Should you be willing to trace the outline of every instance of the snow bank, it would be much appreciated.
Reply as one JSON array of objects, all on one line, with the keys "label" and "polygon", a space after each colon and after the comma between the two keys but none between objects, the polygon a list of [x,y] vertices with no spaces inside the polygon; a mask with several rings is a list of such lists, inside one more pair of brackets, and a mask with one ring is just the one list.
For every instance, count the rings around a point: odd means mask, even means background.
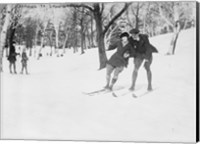
[{"label": "snow bank", "polygon": [[[72,51],[67,51],[64,57],[44,57],[38,61],[31,57],[28,63],[30,75],[10,75],[8,69],[8,62],[4,59],[4,71],[1,75],[1,111],[2,125],[1,130],[2,134],[2,138],[23,139],[48,139],[71,140],[82,140],[143,141],[178,142],[194,142],[195,138],[195,105],[196,101],[195,96],[196,86],[195,79],[196,72],[195,65],[196,61],[195,46],[195,29],[181,31],[177,44],[177,50],[175,55],[171,56],[163,56],[164,52],[167,50],[171,38],[170,34],[155,37],[150,39],[150,42],[158,48],[160,52],[159,54],[154,54],[154,60],[152,64],[153,82],[154,91],[142,97],[135,99],[130,95],[115,98],[110,94],[100,95],[92,97],[83,94],[84,91],[91,91],[99,89],[105,84],[105,69],[98,71],[98,53],[97,49],[88,49],[84,55],[77,54],[73,54]],[[130,59],[128,68],[124,70],[114,88],[114,89],[123,88],[128,89],[131,83],[131,77],[133,69],[133,59]],[[147,85],[146,73],[142,65],[140,69],[136,85],[136,89],[141,89],[146,90]],[[17,66],[20,72],[20,57],[18,57]],[[109,58],[114,51],[111,51],[107,53]]]}]

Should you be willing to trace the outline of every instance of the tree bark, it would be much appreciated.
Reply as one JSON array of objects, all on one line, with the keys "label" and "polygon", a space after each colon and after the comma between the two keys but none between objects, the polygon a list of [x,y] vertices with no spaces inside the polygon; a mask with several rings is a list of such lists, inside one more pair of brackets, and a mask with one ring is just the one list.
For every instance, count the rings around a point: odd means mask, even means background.
[{"label": "tree bark", "polygon": [[117,25],[115,26],[108,32],[107,33],[104,39],[105,47],[107,48],[109,46],[110,42],[112,36],[115,31],[116,29],[117,31],[118,26]]},{"label": "tree bark", "polygon": [[185,20],[184,23],[183,29],[186,29],[188,22],[188,20]]},{"label": "tree bark", "polygon": [[95,21],[96,21],[97,37],[98,50],[99,54],[99,60],[100,64],[99,68],[100,70],[104,68],[105,68],[107,60],[107,58],[105,50],[104,39],[104,35],[102,27],[102,17],[101,17],[99,4],[97,4],[95,5],[96,11],[94,13]]},{"label": "tree bark", "polygon": [[38,54],[38,59],[37,57],[38,61],[40,57],[40,54],[44,46],[44,41],[45,33],[48,23],[49,22],[45,22],[43,31],[42,32],[41,43]]},{"label": "tree bark", "polygon": [[172,38],[169,49],[167,53],[167,55],[174,55],[175,54],[175,50],[177,41],[180,31],[180,23],[178,22],[174,28],[174,32]]},{"label": "tree bark", "polygon": [[36,33],[34,41],[34,57],[36,57],[36,51],[37,47],[38,33],[39,32],[38,27],[40,26],[37,25],[36,29]]},{"label": "tree bark", "polygon": [[173,55],[175,54],[175,50],[177,41],[181,28],[179,18],[179,10],[178,12],[179,8],[178,9],[179,5],[175,2],[174,3],[173,11],[174,19],[173,32],[174,32],[171,42],[171,44],[169,48],[169,50],[167,54]]},{"label": "tree bark", "polygon": [[7,7],[5,19],[5,21],[2,28],[0,40],[0,70],[2,73],[3,69],[3,62],[2,64],[3,58],[3,50],[5,45],[6,39],[7,31],[9,24],[10,20],[11,6],[12,5],[8,4]]},{"label": "tree bark", "polygon": [[149,14],[150,4],[149,2],[147,5],[147,8],[145,10],[145,15],[143,21],[143,33],[147,33],[147,29],[146,31],[147,28],[146,26],[147,24],[146,20],[147,20]]},{"label": "tree bark", "polygon": [[139,27],[139,18],[137,14],[135,17],[136,22],[135,27],[137,30]]},{"label": "tree bark", "polygon": [[81,33],[81,54],[84,54],[85,53],[84,50],[85,49],[84,46],[85,35],[84,34],[84,9],[83,6],[81,11],[82,11],[81,21],[80,19]]},{"label": "tree bark", "polygon": [[52,42],[53,36],[53,32],[51,32],[50,35],[49,39],[50,37],[50,47],[51,51],[50,52],[50,56],[54,55],[53,54],[53,40]]},{"label": "tree bark", "polygon": [[32,45],[29,49],[29,56],[32,56]]},{"label": "tree bark", "polygon": [[86,28],[86,33],[87,31],[86,37],[88,41],[88,48],[91,48],[92,46],[90,35],[88,28]]},{"label": "tree bark", "polygon": [[66,32],[66,36],[63,44],[63,54],[65,54],[66,43],[67,43],[68,38],[68,34]]},{"label": "tree bark", "polygon": [[74,32],[73,48],[75,54],[76,53],[78,52],[77,44],[78,42],[77,36],[77,32]]},{"label": "tree bark", "polygon": [[59,46],[59,26],[58,25],[54,25],[55,27],[55,37],[56,43],[55,50],[55,54],[58,54]]},{"label": "tree bark", "polygon": [[18,22],[17,21],[13,21],[13,22],[10,27],[10,32],[9,43],[10,49],[9,54],[13,53],[14,51],[15,53],[15,47],[11,47],[13,43],[14,35],[15,37],[16,27]]},{"label": "tree bark", "polygon": [[94,33],[93,30],[94,32],[93,27],[93,19],[91,15],[91,47],[95,47],[94,42]]},{"label": "tree bark", "polygon": [[84,54],[84,37],[82,33],[81,36],[81,54]]},{"label": "tree bark", "polygon": [[139,9],[140,11],[139,1],[137,4],[135,17],[136,25],[135,23],[135,28],[138,29],[139,27]]}]

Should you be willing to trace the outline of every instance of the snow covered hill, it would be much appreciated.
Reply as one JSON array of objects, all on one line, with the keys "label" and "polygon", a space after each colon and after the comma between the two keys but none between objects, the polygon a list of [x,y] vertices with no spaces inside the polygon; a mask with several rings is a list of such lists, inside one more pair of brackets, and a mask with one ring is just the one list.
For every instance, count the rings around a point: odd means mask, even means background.
[{"label": "snow covered hill", "polygon": [[[195,142],[195,119],[196,98],[195,94],[196,88],[196,29],[188,29],[180,33],[177,45],[176,54],[172,56],[166,56],[163,54],[167,51],[171,38],[171,34],[163,35],[151,38],[150,42],[158,48],[160,54],[154,54],[154,58],[152,66],[153,80],[153,85],[154,91],[140,98],[134,98],[130,95],[123,96],[116,98],[109,94],[94,96],[88,96],[83,94],[84,91],[90,91],[102,88],[105,84],[105,69],[98,72],[98,56],[97,49],[88,49],[84,55],[74,54],[69,50],[64,57],[54,58],[45,57],[38,61],[31,57],[28,64],[30,75],[10,75],[8,69],[8,62],[4,59],[4,71],[1,75],[1,113],[2,125],[1,130],[2,134],[2,138],[19,139],[48,139],[71,140],[133,141],[188,142]],[[131,84],[131,77],[133,69],[133,59],[130,59],[128,68],[124,70],[114,88],[115,89],[123,88],[128,89]],[[136,89],[142,89],[146,90],[147,86],[146,70],[141,66],[136,84]],[[17,67],[20,72],[20,59],[18,59]],[[108,57],[115,51],[107,52]]]}]

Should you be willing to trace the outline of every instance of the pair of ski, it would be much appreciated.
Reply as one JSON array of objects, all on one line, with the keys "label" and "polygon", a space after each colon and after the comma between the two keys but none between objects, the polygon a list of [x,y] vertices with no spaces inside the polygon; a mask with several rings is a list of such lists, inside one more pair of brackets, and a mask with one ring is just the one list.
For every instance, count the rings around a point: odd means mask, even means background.
[{"label": "pair of ski", "polygon": [[140,90],[131,91],[127,89],[124,89],[112,90],[104,89],[105,88],[98,90],[90,92],[85,92],[84,94],[91,96],[102,95],[110,93],[113,95],[111,96],[118,97],[125,96],[130,94],[133,98],[137,98],[145,95],[149,93],[150,92],[152,91],[142,90],[144,89]]}]

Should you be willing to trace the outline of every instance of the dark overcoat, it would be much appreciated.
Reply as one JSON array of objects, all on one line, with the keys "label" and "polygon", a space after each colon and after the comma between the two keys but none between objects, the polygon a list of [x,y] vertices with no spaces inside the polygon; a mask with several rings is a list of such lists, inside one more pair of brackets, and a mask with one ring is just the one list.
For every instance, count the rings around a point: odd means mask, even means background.
[{"label": "dark overcoat", "polygon": [[135,57],[133,58],[139,57],[147,59],[150,59],[152,55],[152,53],[156,53],[159,51],[151,44],[150,43],[148,37],[148,35],[140,34],[139,35],[140,40],[139,41],[135,40],[131,37],[129,38],[129,42],[131,45],[131,57]]},{"label": "dark overcoat", "polygon": [[129,53],[130,55],[131,45],[129,43],[124,46],[123,46],[121,41],[119,42],[115,43],[117,44],[111,45],[109,46],[108,50],[112,50],[116,48],[117,48],[117,50],[111,57],[107,62],[109,64],[113,66],[114,67],[122,67],[120,66],[126,67],[128,64],[128,58],[125,58],[124,55],[125,53]]},{"label": "dark overcoat", "polygon": [[12,45],[11,45],[9,54],[7,59],[12,63],[14,63],[16,60],[17,53],[15,51],[15,47]]}]

